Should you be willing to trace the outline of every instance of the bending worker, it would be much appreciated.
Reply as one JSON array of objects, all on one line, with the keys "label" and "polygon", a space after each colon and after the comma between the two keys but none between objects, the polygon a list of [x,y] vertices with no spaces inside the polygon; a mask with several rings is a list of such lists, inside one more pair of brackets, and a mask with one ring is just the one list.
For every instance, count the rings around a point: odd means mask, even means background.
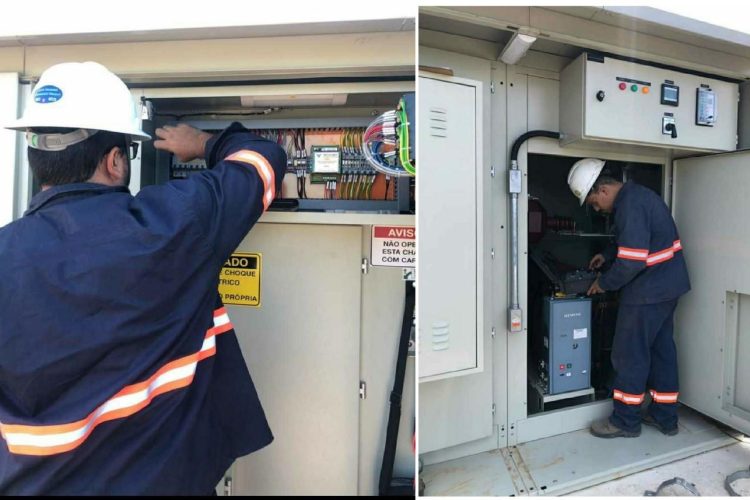
[{"label": "bending worker", "polygon": [[102,65],[90,62],[56,64],[43,73],[21,118],[9,128],[26,132],[30,169],[43,190],[34,196],[24,216],[0,229],[0,432],[0,494],[123,495],[211,494],[234,459],[268,445],[273,438],[225,309],[216,301],[220,268],[280,190],[287,157],[278,145],[254,135],[236,123],[215,136],[184,125],[157,129],[155,147],[175,154],[182,161],[205,157],[209,169],[183,180],[145,187],[134,196],[128,191],[132,142],[151,138],[141,130],[135,104],[125,84]]},{"label": "bending worker", "polygon": [[[616,374],[613,390],[614,411],[608,419],[593,423],[590,433],[601,438],[636,437],[640,435],[642,422],[654,426],[667,435],[677,435],[678,370],[675,345],[673,339],[673,318],[678,298],[690,290],[688,274],[676,226],[668,208],[660,197],[649,189],[633,182],[621,183],[603,171],[605,161],[589,158],[576,162],[569,172],[568,185],[583,206],[584,202],[598,212],[613,213],[617,245],[593,257],[590,263],[591,269],[600,269],[605,262],[613,264],[590,287],[588,295],[620,289],[620,302],[612,351],[612,361]],[[653,401],[643,417],[640,408],[648,389]]]}]

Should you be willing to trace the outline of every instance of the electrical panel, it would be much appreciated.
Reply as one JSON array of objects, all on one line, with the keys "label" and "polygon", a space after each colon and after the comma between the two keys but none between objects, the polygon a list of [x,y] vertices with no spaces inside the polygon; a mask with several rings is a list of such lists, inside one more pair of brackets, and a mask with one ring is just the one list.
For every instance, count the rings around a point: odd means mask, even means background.
[{"label": "electrical panel", "polygon": [[[376,171],[367,161],[361,150],[364,127],[317,127],[313,128],[250,128],[251,132],[278,143],[284,148],[287,154],[287,170],[280,194],[272,205],[270,210],[351,211],[386,213],[409,213],[413,206],[413,178],[390,176]],[[207,169],[205,160],[199,159],[188,162],[182,162],[172,155],[168,155],[168,176],[157,176],[157,180],[183,179]],[[220,132],[221,126],[213,129],[204,129],[210,132]],[[166,159],[161,153],[157,158]]]},{"label": "electrical panel", "polygon": [[544,302],[544,356],[539,363],[542,370],[542,380],[546,383],[548,394],[557,394],[589,388],[591,373],[591,298],[569,298],[559,299],[547,297]]},{"label": "electrical panel", "polygon": [[737,148],[737,122],[739,91],[738,84],[718,78],[654,66],[597,54],[584,53],[563,70],[560,77],[560,141],[563,146],[583,140],[618,142],[696,151],[729,151]]}]

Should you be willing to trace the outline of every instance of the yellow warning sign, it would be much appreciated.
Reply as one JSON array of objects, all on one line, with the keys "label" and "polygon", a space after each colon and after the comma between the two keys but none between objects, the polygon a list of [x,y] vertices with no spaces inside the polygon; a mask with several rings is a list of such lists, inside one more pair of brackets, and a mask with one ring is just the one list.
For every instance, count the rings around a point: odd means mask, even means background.
[{"label": "yellow warning sign", "polygon": [[218,290],[224,304],[260,307],[261,254],[253,253],[234,253],[225,263],[220,273]]}]

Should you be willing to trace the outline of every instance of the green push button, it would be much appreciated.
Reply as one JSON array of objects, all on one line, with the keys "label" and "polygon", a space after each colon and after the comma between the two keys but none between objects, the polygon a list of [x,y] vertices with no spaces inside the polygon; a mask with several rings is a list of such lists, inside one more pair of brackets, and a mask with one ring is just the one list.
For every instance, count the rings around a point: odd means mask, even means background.
[{"label": "green push button", "polygon": [[634,92],[637,92],[638,88],[638,86],[634,84],[629,88]]}]

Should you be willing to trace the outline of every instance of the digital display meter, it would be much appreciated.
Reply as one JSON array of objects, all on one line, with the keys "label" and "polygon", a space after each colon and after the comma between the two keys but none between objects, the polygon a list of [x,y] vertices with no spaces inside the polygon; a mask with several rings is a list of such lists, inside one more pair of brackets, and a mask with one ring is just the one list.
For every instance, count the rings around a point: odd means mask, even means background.
[{"label": "digital display meter", "polygon": [[679,106],[679,88],[677,85],[666,83],[661,84],[661,104],[666,105],[675,106]]}]

